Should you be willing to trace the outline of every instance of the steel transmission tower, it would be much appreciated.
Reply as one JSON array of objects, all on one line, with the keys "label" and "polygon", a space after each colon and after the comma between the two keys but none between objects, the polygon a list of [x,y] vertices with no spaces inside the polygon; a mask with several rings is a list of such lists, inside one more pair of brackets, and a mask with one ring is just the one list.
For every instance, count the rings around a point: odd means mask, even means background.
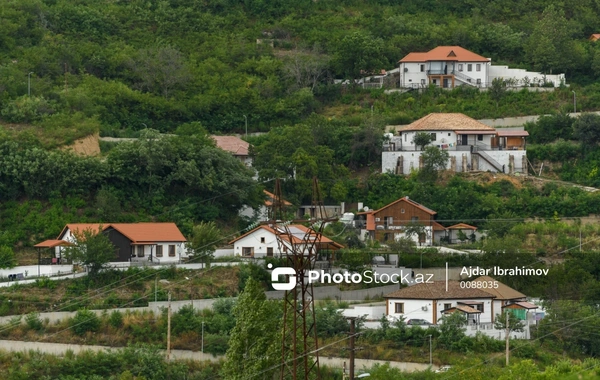
[{"label": "steel transmission tower", "polygon": [[[286,221],[280,182],[278,178],[275,186],[271,226],[275,232],[282,257],[287,258],[287,266],[294,268],[296,272],[296,287],[285,292],[284,305],[282,350],[280,380],[286,380],[291,379],[295,380],[300,379],[310,380],[321,379],[319,365],[318,345],[312,283],[308,283],[308,271],[314,268],[317,255],[317,250],[321,242],[322,230],[327,219],[321,198],[317,179],[314,177],[311,215],[311,219],[294,220]],[[311,224],[308,228],[289,225],[294,222]]]}]

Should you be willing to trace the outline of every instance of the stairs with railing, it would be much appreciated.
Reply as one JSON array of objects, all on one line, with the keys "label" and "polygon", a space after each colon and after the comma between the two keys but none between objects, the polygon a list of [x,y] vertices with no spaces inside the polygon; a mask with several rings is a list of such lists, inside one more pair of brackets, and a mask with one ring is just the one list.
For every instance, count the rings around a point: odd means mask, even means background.
[{"label": "stairs with railing", "polygon": [[472,153],[477,155],[486,161],[495,168],[498,172],[503,173],[504,171],[502,165],[485,152],[485,151],[477,149],[476,145],[473,149]]},{"label": "stairs with railing", "polygon": [[477,84],[475,83],[475,79],[472,78],[462,73],[457,71],[453,71],[452,74],[454,74],[455,78],[468,85],[470,85],[476,87],[477,87]]}]

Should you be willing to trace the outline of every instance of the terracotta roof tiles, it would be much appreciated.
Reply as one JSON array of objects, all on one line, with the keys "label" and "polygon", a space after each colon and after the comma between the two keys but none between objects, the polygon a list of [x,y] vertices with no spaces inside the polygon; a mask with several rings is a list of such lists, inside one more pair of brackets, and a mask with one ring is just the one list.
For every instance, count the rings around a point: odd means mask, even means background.
[{"label": "terracotta roof tiles", "polygon": [[495,133],[495,129],[463,114],[459,113],[432,113],[419,119],[408,125],[398,128],[398,132],[413,131],[489,131]]},{"label": "terracotta roof tiles", "polygon": [[407,287],[385,295],[384,298],[407,299],[420,299],[429,300],[452,299],[494,298],[495,296],[489,293],[479,289],[465,288],[461,288],[459,281],[448,281],[448,291],[446,291],[446,281],[435,281],[431,283],[422,283]]},{"label": "terracotta roof tiles", "polygon": [[237,156],[248,156],[249,152],[249,143],[235,136],[218,136],[212,135],[211,137],[215,140],[217,147],[224,150],[229,152]]},{"label": "terracotta roof tiles", "polygon": [[472,52],[459,46],[439,46],[427,52],[414,52],[410,53],[398,62],[416,62],[439,61],[477,62],[489,62],[489,59]]}]

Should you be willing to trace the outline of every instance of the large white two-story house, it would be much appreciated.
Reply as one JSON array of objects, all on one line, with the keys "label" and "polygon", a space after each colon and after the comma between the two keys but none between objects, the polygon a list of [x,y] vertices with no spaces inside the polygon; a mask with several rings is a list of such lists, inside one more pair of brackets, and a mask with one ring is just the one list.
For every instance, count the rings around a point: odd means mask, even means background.
[{"label": "large white two-story house", "polygon": [[431,85],[444,88],[453,88],[459,86],[470,86],[484,88],[489,87],[494,79],[498,78],[508,81],[515,87],[526,87],[532,85],[542,85],[551,83],[555,88],[566,82],[564,74],[555,75],[532,72],[522,69],[512,69],[507,66],[491,64],[491,58],[486,58],[459,46],[439,46],[427,52],[411,52],[399,61],[400,88],[419,88]]},{"label": "large white two-story house", "polygon": [[496,129],[460,113],[432,113],[408,125],[402,126],[388,126],[388,130],[393,129],[396,133],[389,133],[383,147],[382,160],[382,173],[390,172],[397,174],[408,174],[413,170],[418,170],[423,164],[420,147],[415,144],[414,139],[418,133],[429,133],[432,140],[430,144],[448,152],[450,157],[447,168],[454,172],[487,171],[511,174],[518,173],[527,174],[526,147],[525,139],[529,133],[522,128],[504,128]]}]

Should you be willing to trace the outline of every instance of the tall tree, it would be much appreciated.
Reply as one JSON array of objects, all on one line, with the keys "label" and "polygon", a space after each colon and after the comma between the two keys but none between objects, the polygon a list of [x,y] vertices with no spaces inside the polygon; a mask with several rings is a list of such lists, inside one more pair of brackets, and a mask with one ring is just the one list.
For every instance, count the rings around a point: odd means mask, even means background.
[{"label": "tall tree", "polygon": [[233,312],[236,319],[236,324],[232,331],[223,369],[224,378],[235,380],[240,379],[254,378],[267,380],[272,378],[279,368],[275,365],[281,360],[281,312],[280,303],[268,300],[260,283],[252,278],[249,278],[243,291],[239,297]]},{"label": "tall tree", "polygon": [[445,170],[449,159],[449,153],[434,146],[428,146],[421,155],[423,164],[422,168],[419,170],[418,175],[419,179],[424,182],[435,182],[437,179],[439,169],[440,170]]},{"label": "tall tree", "polygon": [[203,222],[193,227],[193,235],[190,244],[190,246],[194,259],[200,259],[205,262],[209,261],[213,255],[215,249],[220,244],[223,237],[222,233],[216,225],[214,221]]},{"label": "tall tree", "polygon": [[573,124],[573,129],[574,135],[584,146],[589,147],[593,147],[597,145],[600,140],[600,116],[592,113],[588,113],[580,116]]}]

